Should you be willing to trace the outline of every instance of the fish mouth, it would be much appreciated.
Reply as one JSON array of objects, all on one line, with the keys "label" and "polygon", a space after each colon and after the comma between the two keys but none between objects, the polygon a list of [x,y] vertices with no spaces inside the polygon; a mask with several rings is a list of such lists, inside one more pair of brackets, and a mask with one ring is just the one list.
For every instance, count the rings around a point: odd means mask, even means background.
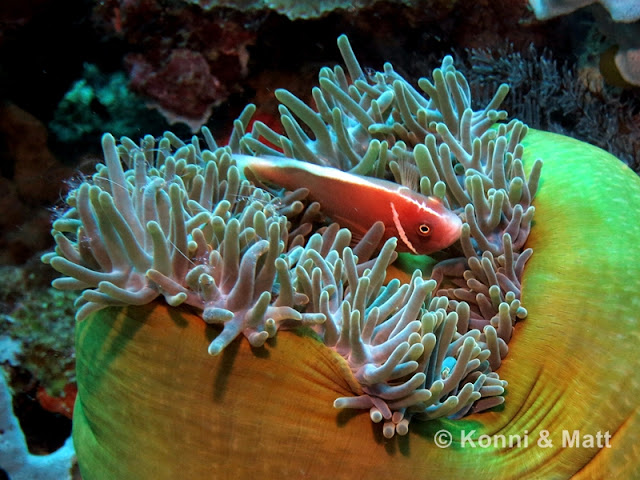
[{"label": "fish mouth", "polygon": [[443,233],[441,248],[442,249],[449,247],[459,239],[461,235],[463,222],[458,215],[452,213],[447,220],[447,225]]}]

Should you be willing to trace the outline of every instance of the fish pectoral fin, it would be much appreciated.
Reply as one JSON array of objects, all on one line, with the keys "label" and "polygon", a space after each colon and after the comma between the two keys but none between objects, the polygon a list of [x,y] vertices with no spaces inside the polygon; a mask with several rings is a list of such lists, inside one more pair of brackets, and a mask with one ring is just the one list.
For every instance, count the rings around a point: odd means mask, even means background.
[{"label": "fish pectoral fin", "polygon": [[239,170],[243,178],[247,180],[256,185],[258,185],[261,183],[260,181],[252,170],[247,166],[245,166]]},{"label": "fish pectoral fin", "polygon": [[382,245],[385,235],[386,227],[382,221],[377,221],[365,232],[359,231],[355,233],[352,232],[352,237],[351,246],[354,252],[361,262],[370,259],[374,253],[378,251]]},{"label": "fish pectoral fin", "polygon": [[354,246],[361,241],[364,236],[365,233],[351,231],[351,239],[350,246],[352,247]]},{"label": "fish pectoral fin", "polygon": [[261,179],[256,174],[249,166],[244,166],[244,168],[241,172],[242,178],[248,180],[252,184],[257,187],[268,192],[272,195],[276,197],[283,197],[290,193],[287,189],[276,183]]}]

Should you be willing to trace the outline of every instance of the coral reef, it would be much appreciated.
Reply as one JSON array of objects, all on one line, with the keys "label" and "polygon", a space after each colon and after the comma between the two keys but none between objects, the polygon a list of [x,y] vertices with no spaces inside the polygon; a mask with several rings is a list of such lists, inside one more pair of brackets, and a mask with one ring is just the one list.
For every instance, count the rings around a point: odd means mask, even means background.
[{"label": "coral reef", "polygon": [[29,452],[19,422],[13,414],[12,399],[7,382],[4,371],[0,368],[0,468],[8,475],[11,480],[57,480],[70,479],[75,461],[75,452],[71,436],[69,437],[63,446],[55,452],[48,455],[34,455]]},{"label": "coral reef", "polygon": [[[305,19],[311,19],[320,17],[337,10],[348,10],[352,11],[355,9],[370,8],[383,0],[360,0],[352,1],[338,0],[304,1],[280,0],[276,1],[268,0],[246,0],[242,1],[232,0],[186,0],[190,3],[198,5],[205,10],[209,10],[213,8],[224,7],[234,8],[243,11],[272,10],[282,15],[286,15],[290,20]],[[410,0],[385,0],[389,3],[401,5],[410,5],[414,2]],[[431,3],[448,5],[446,4],[454,5],[456,1],[449,1],[437,0]],[[436,8],[435,4],[430,8]]]},{"label": "coral reef", "polygon": [[110,0],[95,5],[93,15],[95,23],[109,38],[117,38],[125,47],[124,63],[128,72],[131,89],[146,99],[149,105],[159,110],[170,123],[183,122],[195,131],[209,120],[212,108],[224,101],[237,88],[237,83],[247,75],[247,66],[249,59],[248,46],[254,43],[258,23],[251,16],[225,9],[206,11],[187,2],[161,2],[157,1],[133,2]]},{"label": "coral reef", "polygon": [[[622,79],[622,85],[628,88],[631,86],[640,87],[640,7],[636,7],[636,11],[632,17],[631,23],[619,23],[619,21],[603,15],[595,15],[596,21],[599,29],[606,38],[611,46],[609,49],[613,55],[613,62],[618,73]],[[605,54],[601,60],[601,70],[606,59]]]},{"label": "coral reef", "polygon": [[54,396],[60,395],[66,386],[75,381],[74,365],[75,359],[73,344],[74,340],[74,321],[75,311],[73,305],[76,296],[71,292],[65,292],[51,288],[29,290],[21,296],[17,306],[7,314],[0,313],[0,333],[13,339],[19,347],[16,357],[21,367],[29,371],[41,386]]},{"label": "coral reef", "polygon": [[182,122],[188,124],[193,131],[197,131],[210,117],[213,106],[223,101],[228,96],[228,92],[212,72],[206,58],[200,53],[185,49],[174,49],[168,54],[168,59],[164,59],[161,65],[152,64],[140,54],[132,54],[127,57],[127,64],[131,80],[130,85],[131,89],[152,98],[153,104],[171,123]]},{"label": "coral reef", "polygon": [[[257,5],[258,1],[226,2],[229,7],[214,6],[217,2],[209,2],[210,10],[203,9],[205,2],[197,4],[180,0],[127,2],[112,0],[97,3],[72,1],[62,10],[56,2],[34,0],[20,5],[8,4],[0,8],[3,27],[0,32],[2,97],[8,101],[0,112],[4,129],[0,137],[1,150],[10,161],[2,162],[3,218],[0,222],[2,252],[0,262],[18,264],[53,244],[47,210],[57,198],[65,195],[66,187],[56,180],[70,175],[71,169],[48,168],[47,160],[52,158],[42,138],[42,125],[49,125],[56,106],[74,80],[83,78],[82,65],[86,62],[97,65],[104,72],[113,72],[123,68],[125,55],[129,66],[145,66],[145,76],[133,77],[141,81],[140,92],[157,105],[164,103],[173,110],[181,88],[194,79],[187,75],[183,86],[180,78],[166,76],[165,60],[178,51],[185,72],[203,72],[206,79],[214,77],[220,88],[215,99],[208,98],[205,90],[190,89],[184,96],[185,118],[196,126],[207,117],[209,111],[197,112],[198,108],[210,106],[214,113],[206,124],[222,138],[230,129],[221,132],[221,125],[229,126],[242,106],[251,100],[269,113],[275,87],[284,86],[306,104],[314,105],[311,96],[303,94],[311,81],[308,74],[335,54],[329,47],[338,32],[347,31],[358,50],[363,70],[369,74],[368,65],[377,66],[379,58],[393,58],[395,70],[407,79],[433,68],[416,68],[415,61],[429,53],[437,59],[453,47],[501,45],[504,40],[515,42],[514,53],[530,42],[551,47],[558,61],[556,73],[544,78],[554,67],[550,62],[551,54],[532,60],[543,71],[540,86],[535,79],[519,85],[511,78],[501,77],[491,84],[487,98],[478,97],[472,85],[479,82],[463,70],[470,83],[475,109],[487,105],[501,82],[511,83],[514,92],[501,107],[531,126],[564,133],[601,146],[637,169],[640,164],[638,138],[637,92],[624,82],[625,91],[591,88],[595,83],[589,73],[597,70],[597,60],[594,68],[575,70],[570,66],[565,70],[564,61],[574,62],[575,43],[570,35],[577,23],[591,22],[590,13],[601,12],[607,19],[598,23],[608,39],[597,46],[612,63],[615,55],[637,37],[637,25],[614,23],[604,8],[586,10],[571,18],[566,17],[547,22],[529,22],[533,14],[525,10],[526,1],[495,0],[410,2],[406,1],[371,2],[364,6],[352,1],[350,9],[337,9],[312,20],[291,21],[287,14],[296,14],[291,8],[305,7],[309,2],[291,4],[271,2],[274,9],[247,12],[244,7],[230,4]],[[490,256],[477,242],[472,232],[468,237],[475,253],[468,259],[461,243],[432,258],[412,258],[402,254],[387,269],[388,278],[395,275],[412,286],[411,274],[414,268],[420,268],[424,277],[434,276],[436,287],[425,297],[446,296],[450,302],[444,309],[446,313],[462,313],[456,302],[469,306],[469,324],[482,331],[488,318],[499,317],[496,305],[495,288],[500,288],[503,298],[516,312],[521,308],[515,300],[520,300],[530,314],[529,302],[521,298],[526,289],[521,280],[528,267],[522,268],[527,257],[521,255],[532,245],[529,240],[511,255],[503,242],[497,241],[509,217],[505,216],[492,231],[490,222],[477,222],[488,243],[501,248]],[[271,200],[275,208],[286,203],[288,231],[280,257],[287,258],[288,252],[296,247],[305,248],[312,232],[328,226],[321,210],[299,191],[288,194],[293,204],[278,196]],[[72,126],[99,118],[99,123],[116,138],[126,134],[138,143],[140,132],[163,132],[168,126],[151,124],[137,109],[129,113],[122,104],[114,109],[118,121],[134,114],[127,123],[133,130],[123,131],[106,122],[100,84],[94,91],[92,116],[79,116]],[[416,180],[425,170],[416,172],[414,148],[421,145],[407,144],[408,157],[393,158],[390,153],[374,159],[376,171],[369,173],[400,181],[419,191],[421,185]],[[94,138],[63,146],[50,136],[52,151],[69,166],[82,152],[98,152],[99,142]],[[306,121],[290,108],[288,99],[283,99],[282,108],[287,108],[303,135],[303,144],[310,146],[304,135],[316,140]],[[366,394],[354,383],[351,389],[322,398],[330,404],[338,397]],[[125,310],[133,312],[133,307],[119,306],[90,314],[87,321]],[[280,340],[280,334],[267,340],[254,354],[266,355]],[[429,429],[433,422],[412,421],[410,431],[412,435]],[[294,141],[296,136],[265,120],[278,135]],[[333,258],[324,258],[311,268],[334,269]],[[15,309],[13,304],[5,312],[14,318],[29,310],[29,305]],[[230,343],[218,356],[231,355],[238,343],[248,348],[248,341]],[[207,333],[206,350],[222,327],[214,325]],[[500,370],[501,379],[510,381],[508,405],[517,385]],[[277,273],[270,292],[273,301],[279,294],[279,281]],[[466,218],[462,203],[449,204],[461,218]],[[310,314],[312,307],[309,303],[294,308],[301,314]],[[501,67],[500,51],[485,62]],[[23,298],[37,306],[40,302],[35,291]],[[173,131],[182,138],[189,138],[189,132],[176,125]],[[280,330],[289,330],[297,322],[288,320],[279,324]],[[372,140],[382,143],[385,139],[376,135],[363,138],[364,145]],[[465,182],[460,166],[454,162],[458,181]],[[323,325],[310,326],[321,338],[324,334]],[[193,311],[194,307],[183,305],[168,311]],[[16,177],[12,166],[20,164],[27,166]],[[345,134],[342,138],[357,152],[357,145]],[[348,94],[357,89],[347,74]],[[390,429],[376,424],[373,436]],[[220,108],[212,107],[223,97],[230,101]],[[339,138],[340,132],[329,122],[329,132]],[[404,272],[397,272],[401,262],[412,265]],[[33,115],[29,122],[14,122],[14,119]],[[345,281],[338,289],[348,294],[349,285]],[[164,304],[163,294],[150,305]],[[509,310],[511,324],[520,317]],[[351,418],[349,411],[342,411],[339,418]],[[249,153],[244,139],[242,148],[233,150]],[[504,278],[519,279],[507,287]],[[25,154],[26,162],[17,159],[16,153]],[[262,268],[263,255],[258,259],[256,269]],[[530,361],[521,355],[519,362],[526,365]],[[410,82],[423,97],[424,93],[414,82]],[[324,6],[331,2],[317,2],[312,6]],[[429,304],[423,310],[436,314]],[[179,111],[169,114],[170,119],[180,115]],[[444,199],[452,201],[448,188]],[[472,170],[465,169],[465,176],[472,176]],[[466,326],[454,335],[464,335]],[[246,132],[254,130],[247,121]],[[351,122],[349,128],[357,128],[357,122]],[[371,159],[376,155],[375,149],[370,149]],[[113,78],[124,79],[119,71]],[[603,331],[611,331],[605,321]],[[46,377],[48,369],[38,369]],[[575,290],[588,290],[579,284]],[[488,196],[485,205],[493,206]],[[434,169],[441,168],[437,158]],[[48,356],[57,365],[57,357]],[[523,329],[522,325],[507,335]],[[327,289],[337,288],[329,282]],[[509,356],[506,364],[516,360]],[[487,298],[492,305],[486,310]],[[231,310],[223,300],[222,307]],[[504,315],[501,324],[508,325]],[[84,88],[74,93],[87,93]],[[19,175],[21,188],[16,187]],[[61,107],[70,106],[63,100]],[[323,96],[333,97],[323,90]],[[363,254],[356,253],[359,262]],[[527,141],[531,132],[521,140]],[[464,183],[462,189],[469,193]]]},{"label": "coral reef", "polygon": [[[252,87],[264,88],[257,77],[262,74],[270,78],[278,71],[290,73],[287,67],[290,58],[305,58],[305,63],[314,68],[325,63],[327,57],[326,44],[346,29],[359,36],[361,44],[369,44],[372,51],[379,50],[404,56],[427,36],[441,39],[444,28],[451,42],[468,46],[495,44],[506,36],[521,39],[525,37],[518,26],[519,19],[527,13],[525,0],[489,2],[485,1],[471,9],[460,0],[433,0],[417,2],[404,0],[350,2],[338,1],[306,2],[228,1],[159,1],[129,2],[109,0],[93,6],[92,23],[96,30],[124,51],[124,61],[134,91],[144,97],[164,114],[169,122],[187,123],[195,133],[200,125],[214,123],[224,112],[208,117],[218,104],[244,94],[245,98],[237,104],[241,108],[253,94]],[[421,25],[419,34],[399,26],[404,25]],[[379,22],[378,18],[395,18],[394,22]],[[304,86],[296,71],[296,83]],[[226,120],[232,122],[237,110]],[[439,51],[450,50],[444,44]]]},{"label": "coral reef", "polygon": [[616,46],[614,61],[619,73],[628,84],[635,86],[640,86],[640,44],[638,40],[640,32],[640,5],[634,0],[621,1],[607,0],[600,0],[596,2],[592,0],[582,0],[573,2],[541,0],[528,0],[537,18],[543,20],[562,15],[568,14],[588,5],[595,3],[602,4],[610,14],[609,18],[596,10],[594,16],[599,29],[609,38],[609,43]]},{"label": "coral reef", "polygon": [[[0,266],[1,285],[0,292],[0,363],[4,368],[0,374],[6,371],[13,397],[13,406],[2,406],[7,435],[3,437],[1,450],[8,455],[0,460],[0,467],[11,473],[10,478],[51,478],[44,471],[47,465],[53,464],[52,476],[70,468],[67,454],[74,454],[70,438],[63,449],[63,444],[71,433],[71,419],[75,396],[74,308],[73,303],[76,296],[69,292],[63,292],[48,286],[50,269],[41,270],[42,265],[40,261],[18,267]],[[20,470],[20,463],[24,460],[24,470]],[[50,456],[61,448],[60,453]],[[33,476],[40,469],[41,473]]]},{"label": "coral reef", "polygon": [[[84,63],[82,78],[74,83],[59,103],[48,127],[57,141],[67,144],[86,141],[89,137],[93,143],[106,130],[118,136],[135,134],[141,121],[153,123],[154,117],[142,99],[130,90],[126,76],[123,71],[110,74],[102,73],[96,65]],[[155,119],[155,123],[159,126],[163,124]]]}]

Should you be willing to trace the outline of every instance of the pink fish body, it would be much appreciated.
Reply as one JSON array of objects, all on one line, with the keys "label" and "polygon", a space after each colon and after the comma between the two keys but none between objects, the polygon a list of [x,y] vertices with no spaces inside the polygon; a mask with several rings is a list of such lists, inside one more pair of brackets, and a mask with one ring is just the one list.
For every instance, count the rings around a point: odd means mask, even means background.
[{"label": "pink fish body", "polygon": [[418,254],[427,254],[447,248],[460,237],[462,222],[456,214],[446,208],[438,198],[425,196],[410,189],[389,181],[352,174],[334,168],[321,166],[297,160],[276,157],[264,158],[241,155],[232,155],[242,173],[247,169],[261,181],[291,190],[302,187],[309,189],[309,199],[318,202],[327,216],[353,232],[356,237],[364,235],[375,222],[382,221],[385,226],[384,240],[394,236],[399,239],[397,251]]}]

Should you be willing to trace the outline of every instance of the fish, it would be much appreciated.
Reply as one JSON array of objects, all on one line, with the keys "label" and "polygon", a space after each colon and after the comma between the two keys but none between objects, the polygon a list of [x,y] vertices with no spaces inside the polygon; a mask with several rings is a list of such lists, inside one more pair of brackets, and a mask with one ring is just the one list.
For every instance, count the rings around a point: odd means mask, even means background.
[{"label": "fish", "polygon": [[386,180],[349,173],[332,167],[322,166],[294,159],[277,157],[262,157],[234,154],[233,157],[240,172],[246,176],[246,169],[259,181],[292,190],[302,187],[309,189],[309,200],[320,203],[323,213],[332,220],[351,231],[354,239],[361,238],[375,222],[382,221],[385,227],[383,242],[392,237],[398,238],[397,251],[420,255],[433,253],[448,247],[459,239],[463,223],[458,215],[446,207],[438,197],[423,195],[404,186]]}]

